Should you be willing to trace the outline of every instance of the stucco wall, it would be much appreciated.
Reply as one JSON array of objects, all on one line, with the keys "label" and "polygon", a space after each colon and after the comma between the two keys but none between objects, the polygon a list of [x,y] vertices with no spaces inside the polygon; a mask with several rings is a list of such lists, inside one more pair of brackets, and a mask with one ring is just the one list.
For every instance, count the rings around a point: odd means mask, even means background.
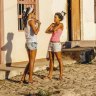
[{"label": "stucco wall", "polygon": [[[18,32],[18,26],[17,9],[17,0],[13,0],[7,1],[9,0],[4,0],[4,47],[3,45],[5,55],[4,58],[5,63],[12,62],[17,62],[26,61],[28,60],[27,53],[25,47],[25,36],[24,32]],[[42,24],[41,25],[40,31],[38,35],[38,44],[37,59],[44,58],[46,57],[48,45],[50,38],[51,35],[45,34],[45,31],[48,26],[53,22],[54,13],[63,10],[67,12],[67,0],[39,0],[39,18]],[[94,0],[81,0],[81,28],[82,26],[81,34],[82,40],[96,40],[96,24],[94,22]],[[67,41],[67,34],[68,36],[67,27],[67,14],[62,22],[64,23],[64,29],[63,33],[61,37],[61,41]]]},{"label": "stucco wall", "polygon": [[81,33],[82,37],[82,40],[96,40],[96,26],[95,28],[96,24],[94,22],[94,0],[80,0],[82,1],[81,6],[82,4],[81,8],[82,6],[81,10],[82,8],[81,13],[82,11],[81,15],[82,13],[82,25],[83,29],[82,30],[82,35]]},{"label": "stucco wall", "polygon": [[[17,62],[22,60],[25,61],[27,57],[24,44],[25,44],[25,37],[24,32],[18,32],[18,27],[17,23],[18,24],[17,9],[17,0],[10,0],[10,3],[8,0],[4,0],[4,43],[5,49],[4,47],[5,51],[5,58],[4,58],[7,63],[11,61],[12,62]],[[13,40],[11,40],[12,38],[13,36]]]},{"label": "stucco wall", "polygon": [[[9,0],[4,0],[4,44],[3,48],[4,46],[5,55],[4,59],[5,63],[12,62],[17,62],[26,61],[28,60],[27,55],[27,53],[25,47],[25,36],[24,32],[18,32],[18,28],[17,11],[17,0],[13,0],[7,1]],[[50,37],[50,35],[46,34],[45,33],[46,28],[53,22],[54,13],[58,11],[62,11],[62,10],[66,11],[66,0],[39,0],[39,17],[42,24],[41,25],[40,31],[38,35],[38,47],[37,56],[36,58],[38,59],[47,57],[46,56],[47,50]],[[67,14],[64,21],[63,20],[64,26],[64,31],[61,37],[61,41],[66,41],[67,39],[67,18],[66,20]]]}]

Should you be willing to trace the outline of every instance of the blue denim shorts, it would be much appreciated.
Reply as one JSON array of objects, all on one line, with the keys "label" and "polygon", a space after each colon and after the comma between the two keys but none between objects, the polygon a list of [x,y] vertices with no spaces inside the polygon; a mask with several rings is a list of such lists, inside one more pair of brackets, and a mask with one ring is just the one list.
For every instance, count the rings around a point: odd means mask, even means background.
[{"label": "blue denim shorts", "polygon": [[26,44],[26,48],[29,50],[36,50],[37,48],[37,42],[27,42]]}]

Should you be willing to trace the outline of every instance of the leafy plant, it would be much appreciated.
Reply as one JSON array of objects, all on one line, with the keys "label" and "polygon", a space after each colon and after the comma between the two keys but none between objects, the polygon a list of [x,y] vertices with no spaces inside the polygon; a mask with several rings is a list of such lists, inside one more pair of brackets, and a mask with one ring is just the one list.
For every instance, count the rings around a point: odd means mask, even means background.
[{"label": "leafy plant", "polygon": [[51,93],[48,91],[40,89],[37,94],[37,96],[51,96]]}]

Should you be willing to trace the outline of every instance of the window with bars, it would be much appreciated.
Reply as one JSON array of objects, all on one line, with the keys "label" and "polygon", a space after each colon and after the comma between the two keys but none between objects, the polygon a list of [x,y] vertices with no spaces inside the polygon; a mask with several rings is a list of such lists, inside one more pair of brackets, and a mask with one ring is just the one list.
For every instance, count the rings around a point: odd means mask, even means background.
[{"label": "window with bars", "polygon": [[22,19],[22,15],[24,8],[30,7],[34,7],[35,12],[36,10],[35,14],[36,12],[36,17],[39,17],[37,16],[38,14],[38,10],[37,12],[38,8],[38,0],[17,0],[17,4],[18,16],[18,30],[20,31],[24,30]]},{"label": "window with bars", "polygon": [[94,20],[96,24],[96,0],[94,0],[94,14],[95,20]]}]

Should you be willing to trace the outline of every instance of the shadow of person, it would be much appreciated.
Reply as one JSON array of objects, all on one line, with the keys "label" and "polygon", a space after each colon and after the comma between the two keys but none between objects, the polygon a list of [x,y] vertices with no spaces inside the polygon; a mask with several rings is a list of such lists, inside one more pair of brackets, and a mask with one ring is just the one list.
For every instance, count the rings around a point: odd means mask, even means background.
[{"label": "shadow of person", "polygon": [[[10,32],[10,33],[7,34],[7,43],[3,46],[1,48],[2,51],[6,51],[6,67],[10,67],[12,62],[12,60],[11,56],[13,45],[12,47],[12,42],[14,35],[14,34]],[[5,78],[6,79],[8,79],[10,71],[6,71]]]}]

